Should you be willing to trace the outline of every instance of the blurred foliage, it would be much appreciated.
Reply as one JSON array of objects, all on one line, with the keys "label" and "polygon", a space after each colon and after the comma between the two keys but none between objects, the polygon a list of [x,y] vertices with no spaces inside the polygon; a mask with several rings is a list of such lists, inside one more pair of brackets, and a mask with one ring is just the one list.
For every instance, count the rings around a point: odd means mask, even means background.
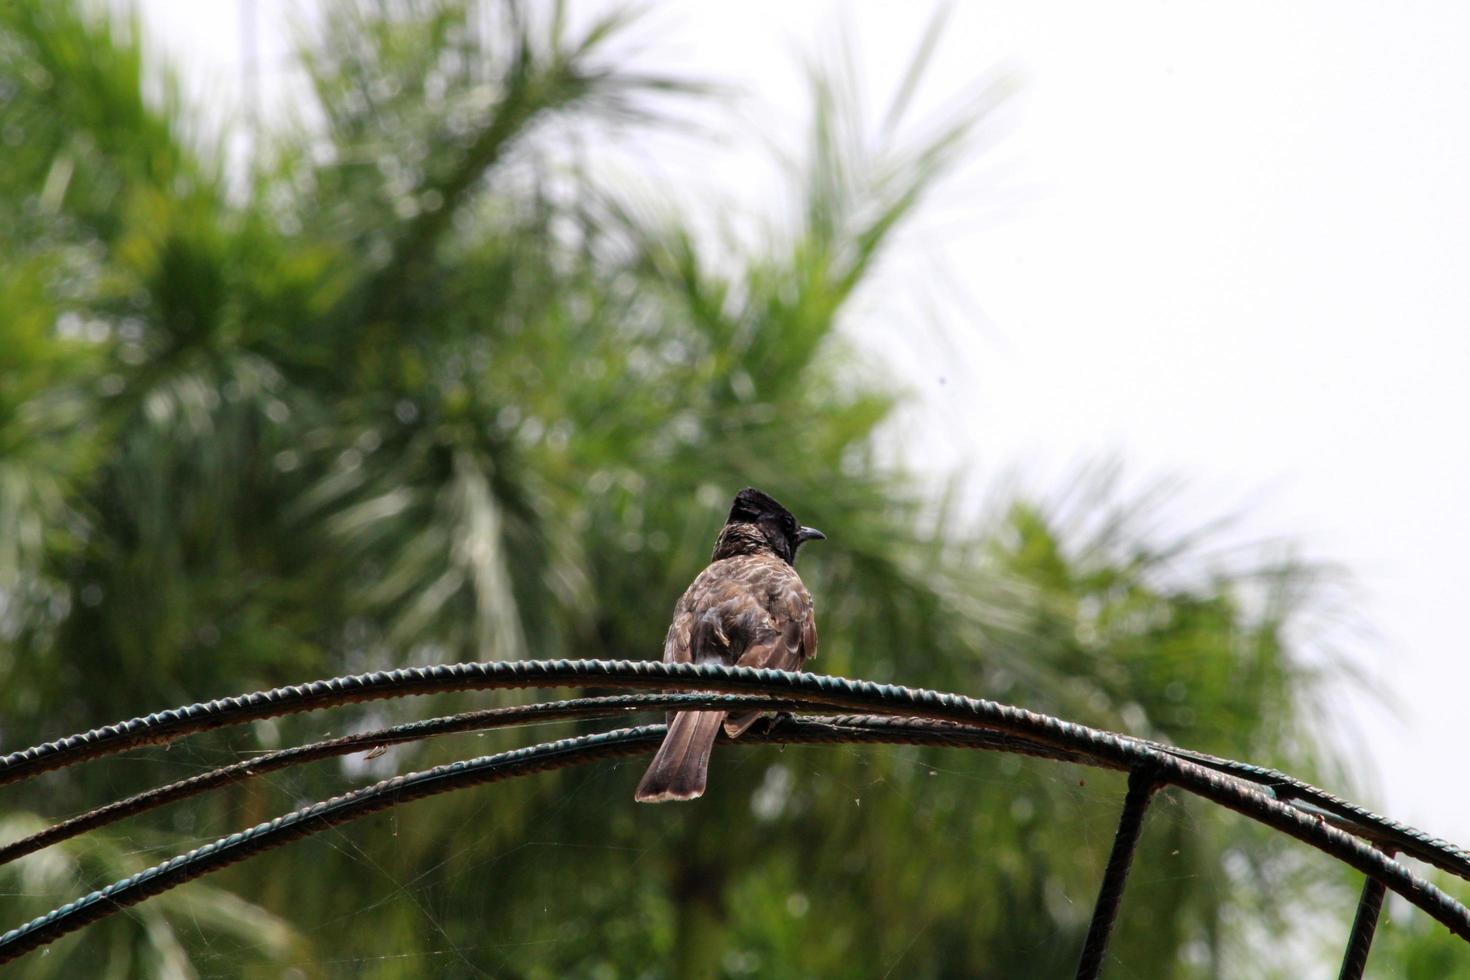
[{"label": "blurred foliage", "polygon": [[[802,568],[820,607],[823,671],[967,692],[1301,773],[1336,775],[1311,725],[1314,684],[1300,639],[1321,598],[1317,570],[1268,558],[1215,562],[1194,537],[1168,539],[1150,523],[1162,500],[1120,501],[1099,478],[1064,502],[1018,498],[982,520],[935,499],[880,452],[902,392],[840,330],[844,311],[938,177],[962,154],[989,101],[908,143],[868,131],[844,73],[815,73],[810,147],[789,176],[799,212],[752,246],[710,241],[699,214],[633,198],[572,145],[634,138],[664,124],[671,105],[709,109],[698,85],[627,69],[617,51],[628,20],[537,4],[403,0],[339,3],[300,55],[311,84],[299,113],[257,132],[247,173],[236,174],[165,68],[142,58],[137,20],[93,15],[73,0],[14,0],[0,9],[0,736],[8,749],[166,706],[322,676],[411,663],[522,657],[656,658],[673,600],[702,565],[733,490],[758,484],[831,536]],[[929,749],[722,750],[709,797],[694,806],[641,808],[630,802],[639,764],[567,772],[428,801],[271,853],[95,926],[21,965],[26,976],[424,976],[1056,976],[1072,970],[1122,796],[1119,778],[1052,764]],[[1150,977],[1258,976],[1285,963],[1272,946],[1309,898],[1345,930],[1357,884],[1314,856],[1211,807],[1165,793],[1151,815],[1114,949],[1117,962]],[[159,812],[0,869],[0,912],[7,927],[168,854],[381,775],[516,743],[503,733],[393,749],[381,758],[293,772]],[[323,734],[493,699],[431,697],[270,723],[58,774],[6,795],[4,835],[182,774]],[[1408,962],[1448,962],[1412,915],[1380,940]]]}]

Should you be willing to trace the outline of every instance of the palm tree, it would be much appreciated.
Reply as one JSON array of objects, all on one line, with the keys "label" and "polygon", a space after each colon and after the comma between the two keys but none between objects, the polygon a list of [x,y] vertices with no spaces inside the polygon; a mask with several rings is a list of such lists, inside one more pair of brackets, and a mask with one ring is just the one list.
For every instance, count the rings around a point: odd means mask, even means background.
[{"label": "palm tree", "polygon": [[[821,607],[823,671],[975,693],[1309,775],[1332,763],[1308,726],[1314,682],[1296,636],[1317,605],[1315,570],[1282,561],[1218,566],[1190,540],[1164,541],[1141,523],[1147,509],[1094,494],[1067,505],[1019,498],[987,520],[936,503],[913,474],[884,463],[877,447],[902,394],[840,330],[845,312],[936,180],[963,152],[986,104],[906,148],[867,137],[839,72],[815,77],[811,146],[792,175],[800,219],[753,246],[695,231],[709,223],[625,191],[576,146],[662,125],[667,114],[708,109],[698,85],[627,70],[613,53],[627,19],[615,14],[575,27],[561,6],[393,0],[335,5],[320,34],[303,42],[311,109],[260,134],[247,173],[237,173],[165,71],[140,57],[138,21],[91,16],[72,0],[22,0],[0,9],[0,208],[0,446],[0,709],[8,748],[176,703],[384,665],[529,656],[655,657],[673,600],[702,563],[730,493],[747,482],[768,488],[832,539],[803,569]],[[802,750],[722,754],[708,799],[696,807],[633,808],[634,765],[552,776],[436,799],[262,857],[63,943],[23,968],[60,974],[275,975],[285,961],[317,976],[508,975],[1052,975],[1074,960],[1121,794],[1119,780],[1049,764],[921,750]],[[1354,886],[1228,817],[1172,799],[1152,817],[1140,861],[1167,871],[1134,882],[1116,954],[1151,975],[1212,976],[1260,959],[1251,925],[1285,914],[1309,887],[1350,908]],[[16,922],[142,863],[387,771],[419,767],[516,738],[489,735],[391,750],[383,758],[295,771],[150,816],[9,867],[0,912]],[[64,813],[252,751],[463,702],[434,698],[275,723],[71,771],[7,801],[11,830]]]}]

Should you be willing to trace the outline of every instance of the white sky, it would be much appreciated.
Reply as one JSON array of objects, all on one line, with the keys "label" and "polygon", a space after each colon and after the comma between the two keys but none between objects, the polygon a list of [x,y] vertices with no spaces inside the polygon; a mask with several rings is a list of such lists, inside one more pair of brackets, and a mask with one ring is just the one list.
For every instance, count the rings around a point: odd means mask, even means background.
[{"label": "white sky", "polygon": [[[1010,0],[961,4],[954,10],[920,96],[920,110],[949,104],[979,76],[1001,67],[1022,81],[993,142],[893,259],[903,289],[943,293],[955,278],[984,313],[965,340],[967,369],[945,369],[945,385],[910,361],[914,384],[947,423],[922,451],[940,466],[964,465],[983,474],[1019,469],[1043,489],[1083,461],[1117,454],[1135,476],[1186,475],[1201,520],[1251,503],[1244,527],[1253,536],[1290,535],[1312,556],[1341,561],[1358,580],[1362,615],[1377,634],[1358,645],[1376,684],[1406,707],[1400,721],[1344,697],[1343,722],[1371,746],[1378,775],[1365,803],[1460,843],[1470,842],[1470,788],[1463,749],[1470,662],[1463,626],[1464,563],[1470,559],[1470,452],[1465,433],[1470,411],[1470,71],[1470,7],[1448,2],[1058,3]],[[735,82],[751,92],[749,117],[776,140],[794,141],[805,94],[797,58],[846,24],[875,102],[891,91],[929,16],[926,4],[701,1],[657,8],[643,30],[645,63]],[[143,0],[145,16],[210,101],[238,105],[246,51],[242,0]],[[314,4],[254,0],[258,78],[264,104],[290,97],[283,20]],[[684,149],[715,187],[757,199],[768,185],[744,156]]]}]

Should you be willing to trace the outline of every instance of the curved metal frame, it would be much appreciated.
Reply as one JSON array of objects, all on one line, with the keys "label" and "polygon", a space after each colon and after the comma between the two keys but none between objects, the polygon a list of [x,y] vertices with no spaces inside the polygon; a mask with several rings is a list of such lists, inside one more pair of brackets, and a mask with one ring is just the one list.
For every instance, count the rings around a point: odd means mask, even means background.
[{"label": "curved metal frame", "polygon": [[[1281,773],[1094,729],[990,701],[810,674],[652,662],[550,661],[442,665],[343,677],[214,701],[144,716],[0,757],[0,785],[135,747],[258,719],[374,699],[453,690],[597,685],[662,691],[658,694],[586,698],[454,715],[289,749],[201,774],[80,815],[0,848],[0,863],[144,810],[286,766],[434,735],[552,720],[700,706],[756,708],[789,712],[834,707],[876,714],[812,718],[781,717],[763,732],[750,732],[736,744],[783,742],[918,743],[1017,752],[1129,772],[1129,792],[1077,972],[1079,977],[1098,976],[1148,802],[1159,787],[1178,786],[1316,847],[1368,876],[1340,976],[1361,977],[1385,888],[1392,889],[1470,943],[1470,910],[1392,858],[1398,851],[1470,880],[1470,854],[1450,844],[1362,809]],[[476,784],[652,750],[665,726],[651,725],[546,743],[409,774],[308,806],[190,852],[92,893],[0,936],[0,964],[116,911],[245,857],[403,802]]]}]

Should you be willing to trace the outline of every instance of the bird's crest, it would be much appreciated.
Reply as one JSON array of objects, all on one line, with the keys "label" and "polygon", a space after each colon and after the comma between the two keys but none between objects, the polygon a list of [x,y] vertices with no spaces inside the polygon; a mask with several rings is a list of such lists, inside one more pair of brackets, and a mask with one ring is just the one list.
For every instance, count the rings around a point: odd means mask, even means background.
[{"label": "bird's crest", "polygon": [[747,487],[737,493],[726,523],[756,523],[764,519],[791,517],[790,512],[772,497],[753,487]]}]

